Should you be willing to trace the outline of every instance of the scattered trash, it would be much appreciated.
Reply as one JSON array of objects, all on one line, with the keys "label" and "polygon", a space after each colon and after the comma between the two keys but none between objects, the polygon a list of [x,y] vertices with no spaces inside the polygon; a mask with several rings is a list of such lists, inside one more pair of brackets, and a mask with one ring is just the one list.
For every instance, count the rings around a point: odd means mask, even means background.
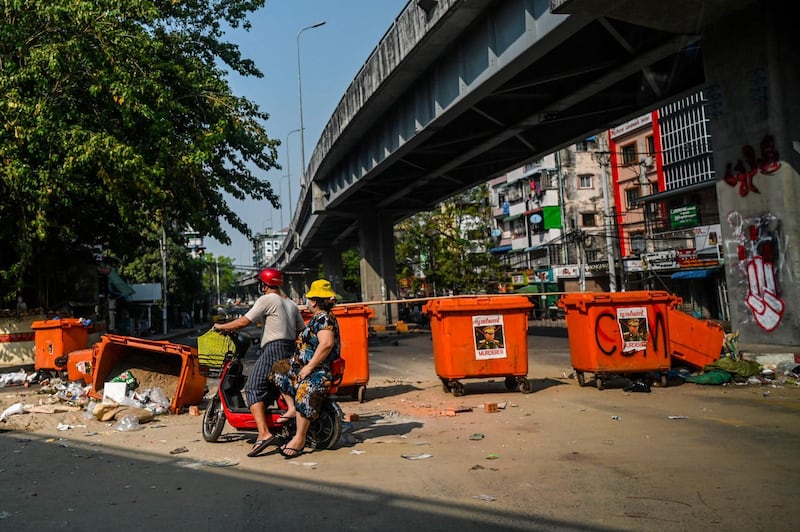
[{"label": "scattered trash", "polygon": [[430,458],[432,457],[432,455],[427,453],[419,453],[421,454],[407,455],[401,455],[402,458],[409,460],[418,460]]},{"label": "scattered trash", "polygon": [[0,416],[0,422],[5,421],[8,417],[12,415],[25,413],[25,406],[21,403],[15,403],[4,410]]},{"label": "scattered trash", "polygon": [[491,453],[486,456],[487,461],[488,460],[495,460],[500,458],[500,456],[493,453]]},{"label": "scattered trash", "polygon": [[178,454],[189,452],[189,450],[185,447],[179,447],[169,451],[169,454],[173,455]]},{"label": "scattered trash", "polygon": [[481,440],[485,438],[484,434],[479,433],[475,433],[471,435],[470,435],[469,439],[472,440]]},{"label": "scattered trash", "polygon": [[367,451],[353,449],[352,451],[351,449],[351,454],[353,454],[358,455],[363,454]]},{"label": "scattered trash", "polygon": [[610,419],[615,420],[619,420],[623,419],[619,416],[615,415],[610,417],[612,418]]},{"label": "scattered trash", "polygon": [[297,466],[301,465],[307,468],[315,468],[319,464],[316,462],[298,462],[294,461],[289,463],[291,464],[289,465]]},{"label": "scattered trash", "polygon": [[114,430],[123,432],[141,430],[142,426],[140,425],[139,420],[135,415],[131,414],[125,414],[119,419],[117,424],[115,425]]},{"label": "scattered trash", "polygon": [[484,494],[480,494],[482,495],[476,495],[472,497],[472,498],[480,500],[485,501],[491,502],[496,500],[496,498],[492,496]]},{"label": "scattered trash", "polygon": [[688,417],[686,416],[675,415],[671,416],[668,416],[668,418],[672,420],[683,419],[688,419]]},{"label": "scattered trash", "polygon": [[27,375],[24,369],[21,369],[17,372],[11,372],[0,375],[0,388],[8,386],[23,385],[26,383]]},{"label": "scattered trash", "polygon": [[200,462],[202,466],[215,467],[228,467],[238,465],[239,463],[238,461],[229,459],[223,459],[219,460],[205,460]]},{"label": "scattered trash", "polygon": [[238,465],[239,462],[231,459],[223,459],[219,460],[188,461],[180,461],[175,464],[179,466],[192,469],[199,469],[202,467],[228,467]]},{"label": "scattered trash", "polygon": [[87,426],[83,425],[72,425],[64,423],[59,422],[57,426],[57,430],[62,431],[71,430],[69,429],[78,428],[84,428]]},{"label": "scattered trash", "polygon": [[624,388],[624,392],[643,393],[651,393],[651,388],[648,384],[641,380],[638,380],[633,382]]},{"label": "scattered trash", "polygon": [[484,467],[478,464],[471,466],[470,470],[478,470],[485,469]]}]

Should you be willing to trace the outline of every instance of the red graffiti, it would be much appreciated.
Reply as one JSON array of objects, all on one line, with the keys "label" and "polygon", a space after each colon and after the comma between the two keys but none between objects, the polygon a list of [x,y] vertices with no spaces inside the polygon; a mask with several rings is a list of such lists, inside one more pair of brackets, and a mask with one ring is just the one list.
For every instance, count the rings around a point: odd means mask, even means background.
[{"label": "red graffiti", "polygon": [[759,189],[753,184],[753,177],[760,172],[766,175],[773,175],[780,167],[780,160],[773,135],[765,135],[760,144],[761,153],[759,158],[751,145],[745,145],[742,149],[743,159],[739,159],[736,163],[727,163],[724,178],[725,182],[732,186],[739,186],[739,195],[744,198],[749,192],[760,193]]},{"label": "red graffiti", "polygon": [[646,359],[650,351],[654,356],[667,359],[669,355],[668,339],[666,335],[666,316],[657,309],[655,309],[652,320],[647,320],[654,325],[648,328],[652,341],[646,351],[622,351],[622,345],[623,341],[620,335],[615,315],[607,312],[603,312],[597,316],[594,333],[596,345],[600,352],[608,356],[615,356],[618,352],[620,357],[630,358],[636,355]]}]

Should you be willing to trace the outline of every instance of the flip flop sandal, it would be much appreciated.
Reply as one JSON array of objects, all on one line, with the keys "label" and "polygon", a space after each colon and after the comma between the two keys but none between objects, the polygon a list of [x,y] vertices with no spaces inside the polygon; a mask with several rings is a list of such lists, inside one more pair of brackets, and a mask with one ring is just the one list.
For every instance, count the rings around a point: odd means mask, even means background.
[{"label": "flip flop sandal", "polygon": [[[279,448],[279,453],[286,459],[293,459],[306,453],[303,449],[297,449],[288,447],[285,445]],[[290,451],[293,454],[289,454]]]},{"label": "flip flop sandal", "polygon": [[269,438],[264,440],[256,440],[253,445],[251,451],[247,453],[247,457],[254,457],[258,455],[266,449],[269,445],[272,442],[273,438]]}]

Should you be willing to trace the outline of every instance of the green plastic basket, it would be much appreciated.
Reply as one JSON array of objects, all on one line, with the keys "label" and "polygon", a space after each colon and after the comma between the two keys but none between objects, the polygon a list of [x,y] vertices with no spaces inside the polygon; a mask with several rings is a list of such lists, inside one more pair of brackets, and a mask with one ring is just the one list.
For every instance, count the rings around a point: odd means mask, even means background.
[{"label": "green plastic basket", "polygon": [[226,355],[235,351],[235,346],[231,338],[212,329],[198,337],[198,354],[199,364],[202,372],[211,375],[219,372],[224,364]]}]

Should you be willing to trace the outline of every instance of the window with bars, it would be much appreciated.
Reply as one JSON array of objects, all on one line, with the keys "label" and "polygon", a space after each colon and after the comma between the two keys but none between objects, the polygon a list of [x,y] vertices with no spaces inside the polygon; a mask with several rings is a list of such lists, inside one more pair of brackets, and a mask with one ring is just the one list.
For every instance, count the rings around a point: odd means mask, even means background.
[{"label": "window with bars", "polygon": [[637,163],[637,149],[636,144],[637,143],[633,142],[620,147],[621,160],[623,165],[629,165]]}]

